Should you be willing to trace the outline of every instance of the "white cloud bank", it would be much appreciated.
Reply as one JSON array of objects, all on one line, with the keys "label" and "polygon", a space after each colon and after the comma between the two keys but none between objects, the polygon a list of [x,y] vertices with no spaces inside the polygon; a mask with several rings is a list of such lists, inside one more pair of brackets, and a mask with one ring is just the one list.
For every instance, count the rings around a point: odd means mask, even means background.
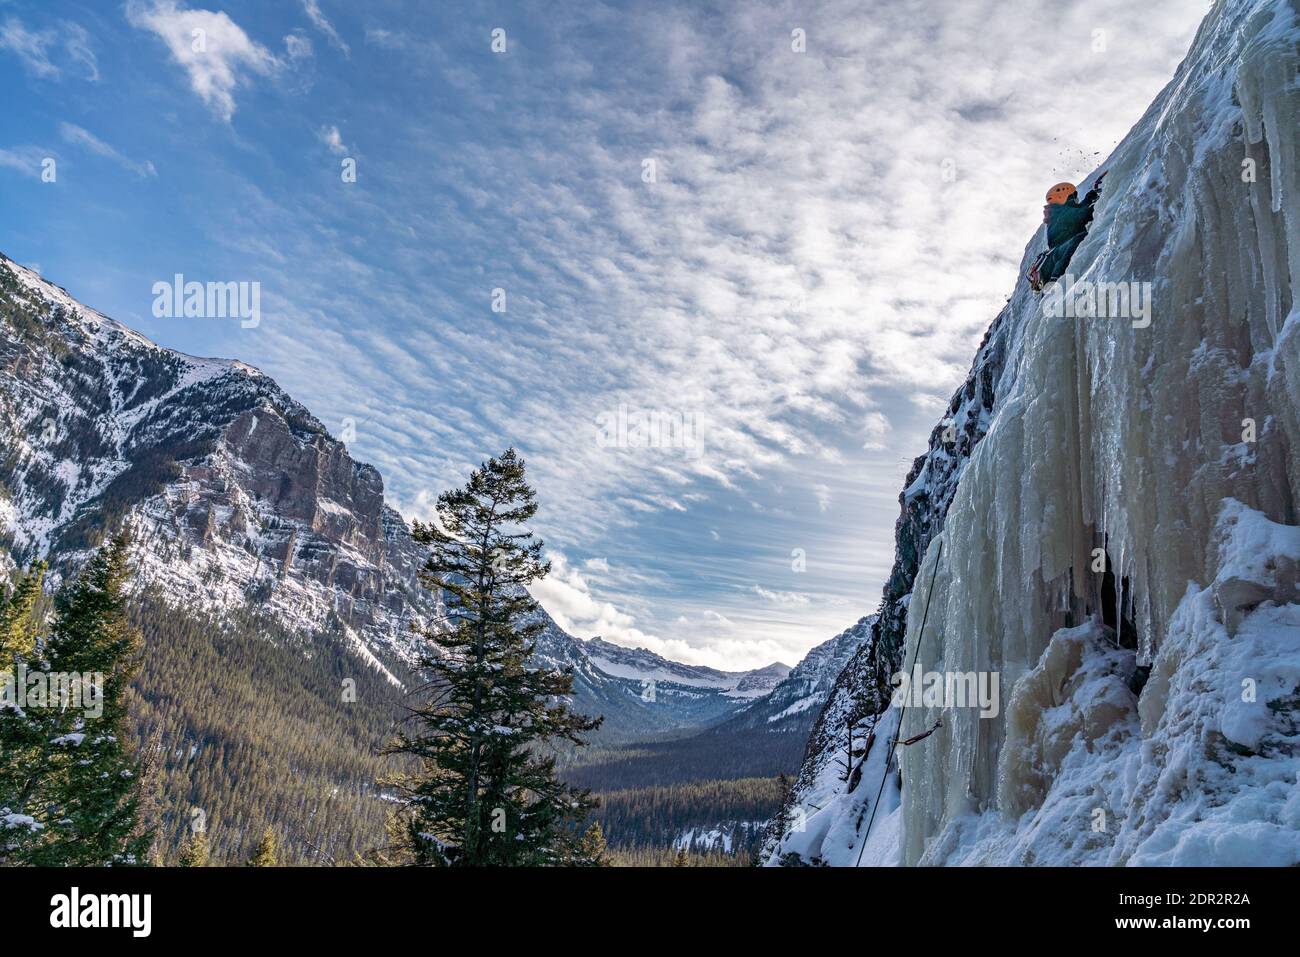
[{"label": "white cloud bank", "polygon": [[[255,41],[224,12],[185,8],[175,0],[129,0],[126,7],[127,16],[132,25],[153,32],[163,41],[172,57],[186,72],[191,89],[222,119],[229,123],[236,109],[234,92],[252,76],[271,76],[281,67],[281,62],[265,47]],[[290,53],[295,49],[291,42]]]}]

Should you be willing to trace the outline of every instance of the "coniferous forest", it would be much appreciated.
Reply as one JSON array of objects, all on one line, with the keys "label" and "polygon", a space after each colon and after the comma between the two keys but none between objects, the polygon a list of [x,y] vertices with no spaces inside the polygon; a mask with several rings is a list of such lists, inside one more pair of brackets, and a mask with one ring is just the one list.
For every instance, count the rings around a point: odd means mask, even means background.
[{"label": "coniferous forest", "polygon": [[[90,722],[63,710],[45,724],[9,708],[0,713],[5,749],[0,804],[8,822],[3,863],[116,863],[194,866],[327,866],[419,863],[429,852],[421,838],[440,825],[451,836],[473,831],[466,805],[470,729],[490,729],[480,763],[502,778],[477,783],[479,827],[484,835],[511,833],[497,810],[513,799],[515,814],[536,815],[539,797],[564,810],[531,841],[512,840],[509,849],[540,848],[536,862],[641,866],[749,865],[788,786],[774,778],[691,780],[674,783],[592,792],[565,780],[618,780],[627,749],[587,748],[583,736],[599,727],[598,718],[574,714],[563,704],[569,686],[563,672],[525,667],[537,627],[526,620],[536,608],[521,586],[546,571],[539,545],[505,529],[530,517],[536,504],[523,478],[523,465],[509,453],[475,473],[467,487],[445,497],[440,519],[463,533],[453,537],[433,525],[415,530],[434,549],[423,576],[427,586],[451,594],[454,623],[425,633],[430,654],[413,664],[385,660],[385,672],[360,661],[339,620],[323,631],[304,635],[251,608],[220,614],[176,607],[151,586],[132,590],[131,541],[124,535],[105,538],[88,563],[51,596],[43,590],[44,566],[37,564],[4,595],[0,670],[97,663],[114,676],[105,715]],[[67,837],[58,836],[63,812],[91,774],[70,758],[89,753],[88,741],[98,746],[89,768],[107,769],[119,786],[93,799],[102,807]],[[425,792],[448,803],[438,825],[411,816],[411,795]],[[491,641],[477,674],[472,665],[480,637]],[[441,850],[425,863],[452,864]],[[98,843],[86,841],[86,830],[103,831]]]}]

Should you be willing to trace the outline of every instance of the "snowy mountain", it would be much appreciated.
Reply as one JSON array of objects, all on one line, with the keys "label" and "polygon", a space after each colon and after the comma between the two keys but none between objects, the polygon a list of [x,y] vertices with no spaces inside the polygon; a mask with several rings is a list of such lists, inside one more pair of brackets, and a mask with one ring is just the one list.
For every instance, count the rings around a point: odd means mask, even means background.
[{"label": "snowy mountain", "polygon": [[218,611],[255,604],[289,626],[308,633],[333,625],[343,630],[372,664],[411,658],[410,627],[438,613],[438,603],[414,584],[422,557],[400,516],[384,503],[382,479],[374,468],[355,462],[314,416],[260,372],[237,361],[200,359],[167,350],[79,303],[32,272],[0,256],[0,446],[7,451],[0,465],[0,561],[24,563],[49,555],[58,574],[77,564],[115,521],[125,521],[133,531],[141,577],[179,606]]},{"label": "snowy mountain", "polygon": [[714,690],[727,697],[742,698],[760,697],[771,691],[792,669],[778,662],[759,669],[743,672],[725,672],[701,666],[692,666],[666,659],[644,648],[630,649],[615,645],[596,637],[585,642],[584,648],[592,663],[607,674],[649,684],[673,684],[689,687]]},{"label": "snowy mountain", "polygon": [[633,741],[621,752],[607,754],[604,766],[595,771],[575,772],[585,786],[638,787],[721,778],[773,777],[793,771],[804,756],[810,733],[846,662],[862,647],[869,637],[876,616],[868,616],[838,636],[812,649],[793,670],[777,664],[755,672],[735,686],[742,695],[751,681],[767,685],[784,672],[767,693],[750,698],[727,697],[734,709],[703,728],[658,740]]},{"label": "snowy mountain", "polygon": [[767,693],[744,708],[717,729],[718,733],[731,733],[742,729],[772,734],[794,733],[806,736],[813,720],[821,711],[846,663],[868,640],[877,617],[872,614],[837,636],[815,647]]},{"label": "snowy mountain", "polygon": [[[0,256],[0,482],[0,577],[40,556],[52,559],[54,580],[83,560],[109,527],[122,520],[133,530],[139,582],[176,608],[222,615],[253,608],[299,634],[341,633],[357,657],[399,684],[401,667],[414,659],[413,627],[441,615],[441,605],[415,579],[424,557],[402,518],[384,502],[383,479],[373,467],[355,461],[314,416],[259,371],[238,361],[196,358],[168,350],[80,303],[30,270]],[[579,641],[542,614],[546,627],[537,650],[538,661],[575,669],[575,704],[586,713],[606,715],[603,738],[616,739],[709,725],[765,694],[790,670],[781,664],[736,674],[669,661],[642,649],[624,649],[602,640]]]},{"label": "snowy mountain", "polygon": [[[1289,0],[1221,0],[1213,6],[1175,77],[1112,155],[1095,222],[1070,265],[1071,282],[1039,299],[1022,280],[996,320],[900,497],[896,560],[871,637],[842,673],[821,716],[793,795],[765,849],[769,863],[880,864],[1300,864],[1300,754],[1294,733],[1300,718],[1300,316],[1293,279],[1300,273],[1299,13]],[[933,697],[890,707],[889,677],[913,665],[942,679]],[[1000,687],[996,708],[974,708],[943,690],[964,676]],[[1041,229],[1024,252],[1022,275],[1045,245]],[[1117,292],[1122,282],[1131,296],[1126,312]],[[1131,306],[1148,293],[1146,316]]]},{"label": "snowy mountain", "polygon": [[604,742],[628,741],[656,734],[701,728],[727,718],[754,698],[763,696],[789,669],[779,663],[747,672],[728,672],[667,660],[645,649],[627,649],[597,638],[582,640],[569,635],[547,617],[547,625],[537,643],[536,659],[553,667],[574,668],[575,706],[584,713],[605,715],[605,723],[592,739]]}]

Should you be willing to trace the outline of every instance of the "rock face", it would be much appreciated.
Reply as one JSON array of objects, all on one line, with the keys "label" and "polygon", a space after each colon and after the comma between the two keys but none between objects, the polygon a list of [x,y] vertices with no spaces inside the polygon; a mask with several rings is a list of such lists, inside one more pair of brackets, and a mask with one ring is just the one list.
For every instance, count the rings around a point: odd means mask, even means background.
[{"label": "rock face", "polygon": [[[876,713],[861,718],[866,788],[828,782],[824,747],[813,747],[792,806],[809,825],[773,841],[771,859],[847,863],[1297,863],[1300,859],[1300,824],[1293,787],[1300,760],[1292,740],[1300,680],[1300,608],[1289,580],[1300,554],[1295,533],[1300,496],[1300,321],[1292,282],[1300,272],[1300,91],[1295,84],[1300,16],[1288,0],[1216,2],[1174,79],[1104,165],[1109,172],[1095,222],[1070,267],[1072,280],[1040,299],[1022,282],[993,326],[957,403],[968,402],[980,420],[951,461],[934,446],[909,478],[898,530],[898,562],[886,590],[879,633],[846,671],[836,721],[854,723],[853,701]],[[878,750],[901,711],[881,702],[880,676],[914,658],[926,672],[999,676],[1003,705],[993,717],[946,701],[903,711],[901,738],[937,731],[902,752],[901,769],[886,769]],[[1022,275],[1044,243],[1040,232],[1024,253]],[[1145,315],[1132,297],[1146,295]]]},{"label": "rock face", "polygon": [[792,670],[789,666],[777,662],[744,674],[736,683],[732,691],[734,695],[745,697],[759,697],[767,695],[783,682]]}]

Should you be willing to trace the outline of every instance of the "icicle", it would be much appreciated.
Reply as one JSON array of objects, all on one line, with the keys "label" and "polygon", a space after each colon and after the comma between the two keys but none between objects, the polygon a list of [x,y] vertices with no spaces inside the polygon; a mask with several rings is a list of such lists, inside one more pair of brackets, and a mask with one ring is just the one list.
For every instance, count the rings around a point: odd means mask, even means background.
[{"label": "icicle", "polygon": [[1124,550],[1124,544],[1122,539],[1118,551],[1119,557],[1116,563],[1116,567],[1112,569],[1115,581],[1116,602],[1115,613],[1115,640],[1117,647],[1122,641],[1123,616],[1124,580],[1124,566],[1123,562]]}]

